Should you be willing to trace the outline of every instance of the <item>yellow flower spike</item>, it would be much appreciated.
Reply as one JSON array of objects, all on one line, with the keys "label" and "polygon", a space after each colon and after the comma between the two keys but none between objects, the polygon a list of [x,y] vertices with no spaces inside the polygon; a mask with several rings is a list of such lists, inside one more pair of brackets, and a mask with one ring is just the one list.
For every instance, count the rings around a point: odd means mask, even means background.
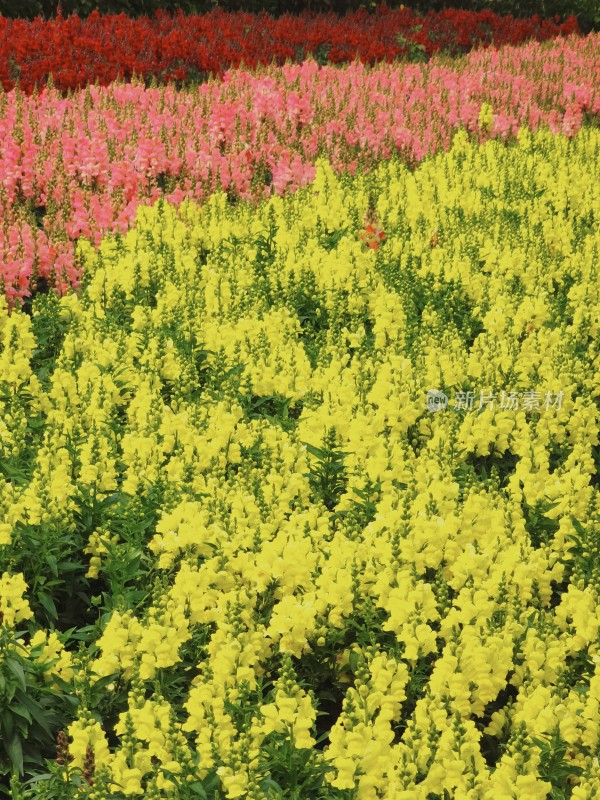
[{"label": "yellow flower spike", "polygon": [[48,664],[45,675],[48,680],[51,680],[51,675],[56,674],[63,680],[69,682],[74,678],[73,661],[71,653],[65,650],[63,645],[55,632],[47,633],[40,629],[30,638],[30,649],[38,648],[41,644],[42,648],[37,659],[40,664]]},{"label": "yellow flower spike", "polygon": [[33,613],[27,601],[23,596],[27,590],[27,586],[22,573],[11,575],[5,571],[0,578],[0,604],[1,624],[8,627],[14,627],[16,623],[32,618]]},{"label": "yellow flower spike", "polygon": [[110,757],[107,740],[104,732],[97,721],[83,718],[75,721],[67,728],[67,733],[72,740],[68,749],[72,759],[72,766],[82,768],[88,746],[93,750],[96,766],[107,765]]}]

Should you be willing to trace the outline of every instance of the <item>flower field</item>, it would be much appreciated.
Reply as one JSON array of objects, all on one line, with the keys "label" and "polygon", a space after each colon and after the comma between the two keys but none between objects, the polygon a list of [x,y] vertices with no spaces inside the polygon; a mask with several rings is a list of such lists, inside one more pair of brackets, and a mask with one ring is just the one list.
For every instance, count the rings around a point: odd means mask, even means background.
[{"label": "flower field", "polygon": [[[229,71],[223,80],[207,82],[194,91],[178,91],[171,86],[146,90],[142,84],[114,84],[106,88],[94,86],[66,98],[51,89],[29,97],[15,91],[0,96],[0,214],[0,272],[9,301],[28,295],[32,280],[42,277],[62,289],[79,281],[80,270],[75,254],[75,244],[81,235],[98,243],[106,231],[126,232],[141,204],[153,203],[161,196],[177,204],[186,198],[201,200],[219,187],[236,198],[253,198],[293,190],[313,179],[315,158],[325,156],[338,173],[366,169],[397,152],[413,164],[441,148],[447,150],[456,131],[463,128],[480,141],[492,137],[514,139],[521,125],[573,135],[587,118],[597,123],[600,112],[600,33],[514,47],[474,51],[457,63],[436,57],[426,64],[397,64],[376,66],[320,67],[313,61],[255,72]],[[480,124],[483,107],[489,122]]]},{"label": "flower field", "polygon": [[0,94],[0,550],[0,793],[16,800],[126,800],[133,798],[192,800],[592,800],[600,796],[600,279],[600,33],[473,50],[456,60],[437,53],[426,63],[320,65],[313,60],[229,71],[197,86],[109,83],[62,94],[56,87]]},{"label": "flower field", "polygon": [[0,19],[0,82],[6,91],[18,83],[25,92],[46,83],[50,74],[56,87],[64,90],[83,87],[98,80],[102,86],[118,78],[130,79],[135,75],[146,79],[173,80],[201,79],[208,74],[222,74],[227,68],[243,64],[247,67],[302,60],[309,55],[324,63],[341,63],[357,59],[369,63],[410,55],[427,60],[434,52],[463,53],[480,45],[520,44],[532,38],[540,41],[579,32],[578,20],[573,16],[563,22],[538,18],[516,19],[486,11],[476,13],[452,9],[421,16],[409,8],[390,9],[382,5],[374,15],[363,10],[341,17],[331,14],[273,17],[266,15],[221,12],[183,17],[158,13],[155,17],[131,19],[123,15],[104,15],[94,12],[85,21],[75,16],[48,21],[40,19],[33,21]]}]

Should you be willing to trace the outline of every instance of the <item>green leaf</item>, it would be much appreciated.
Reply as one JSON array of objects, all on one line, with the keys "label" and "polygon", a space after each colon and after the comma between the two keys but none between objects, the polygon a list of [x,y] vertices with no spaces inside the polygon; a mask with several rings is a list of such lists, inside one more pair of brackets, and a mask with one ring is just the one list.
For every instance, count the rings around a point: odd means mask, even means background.
[{"label": "green leaf", "polygon": [[14,728],[12,716],[6,707],[0,715],[0,719],[2,724],[2,732],[4,736],[9,739],[12,734]]},{"label": "green leaf", "polygon": [[6,742],[6,751],[12,764],[13,770],[17,771],[19,775],[23,775],[23,755],[21,741],[17,736],[11,736]]},{"label": "green leaf", "polygon": [[121,673],[117,672],[107,676],[103,676],[93,683],[91,688],[95,691],[103,688],[117,680],[120,674]]},{"label": "green leaf", "polygon": [[203,782],[205,788],[207,792],[214,792],[218,790],[220,786],[220,779],[215,770],[206,776]]},{"label": "green leaf", "polygon": [[351,651],[349,658],[349,663],[350,669],[352,673],[356,673],[359,665],[359,654],[355,651]]},{"label": "green leaf", "polygon": [[54,577],[58,577],[58,567],[56,557],[49,553],[46,557],[46,561]]},{"label": "green leaf", "polygon": [[55,776],[51,773],[40,773],[28,779],[25,783],[25,785],[33,784],[37,783],[41,781],[46,781],[50,780]]},{"label": "green leaf", "polygon": [[586,537],[586,533],[585,529],[581,523],[573,516],[571,516],[571,521],[576,531],[579,535],[581,537]]},{"label": "green leaf", "polygon": [[66,692],[72,691],[72,687],[58,675],[52,673],[52,678],[56,683],[59,687],[61,689]]},{"label": "green leaf", "polygon": [[22,692],[18,691],[16,695],[21,705],[27,708],[29,713],[42,730],[50,736],[53,734],[48,723],[46,715],[42,706],[26,694]]},{"label": "green leaf", "polygon": [[58,613],[54,602],[50,595],[45,592],[38,592],[37,598],[49,615],[53,620],[58,620]]},{"label": "green leaf", "polygon": [[27,687],[25,675],[23,668],[21,664],[16,658],[12,656],[5,657],[5,663],[9,670],[15,677],[23,689],[24,691]]},{"label": "green leaf", "polygon": [[326,459],[327,455],[326,451],[311,444],[306,442],[301,442],[307,449],[308,452],[316,457],[321,460]]},{"label": "green leaf", "polygon": [[11,704],[9,707],[10,712],[19,716],[26,720],[30,725],[32,721],[31,716],[26,708],[24,708],[21,704],[17,703],[18,704]]},{"label": "green leaf", "polygon": [[88,641],[93,638],[94,638],[94,634],[98,635],[99,633],[98,629],[96,625],[88,625],[80,628],[71,635],[74,640]]},{"label": "green leaf", "polygon": [[266,777],[261,783],[261,789],[266,792],[275,792],[278,797],[283,797],[283,790],[281,786],[275,781],[270,777]]}]

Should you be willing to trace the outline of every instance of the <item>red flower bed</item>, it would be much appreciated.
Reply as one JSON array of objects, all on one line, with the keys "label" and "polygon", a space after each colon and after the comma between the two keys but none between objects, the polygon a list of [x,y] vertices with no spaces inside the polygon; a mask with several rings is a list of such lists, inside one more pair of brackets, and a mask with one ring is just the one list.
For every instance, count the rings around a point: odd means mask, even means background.
[{"label": "red flower bed", "polygon": [[518,19],[497,16],[490,11],[478,12],[450,10],[418,16],[408,7],[392,10],[382,5],[375,13],[369,14],[363,10],[340,17],[330,14],[272,17],[262,14],[212,12],[208,14],[184,17],[159,13],[154,17],[133,19],[123,15],[102,15],[95,11],[85,20],[75,16],[45,21],[39,18],[33,21],[0,19],[0,82],[6,91],[18,83],[24,91],[31,92],[35,85],[44,85],[51,74],[56,87],[62,90],[75,89],[97,81],[104,86],[117,78],[128,80],[134,75],[166,81],[199,79],[244,64],[248,67],[289,60],[300,61],[310,54],[323,63],[341,63],[359,58],[364,64],[403,57],[426,58],[435,52],[463,53],[479,46],[519,44],[529,39],[543,40],[580,32],[576,18],[572,17],[562,24],[538,18]]}]

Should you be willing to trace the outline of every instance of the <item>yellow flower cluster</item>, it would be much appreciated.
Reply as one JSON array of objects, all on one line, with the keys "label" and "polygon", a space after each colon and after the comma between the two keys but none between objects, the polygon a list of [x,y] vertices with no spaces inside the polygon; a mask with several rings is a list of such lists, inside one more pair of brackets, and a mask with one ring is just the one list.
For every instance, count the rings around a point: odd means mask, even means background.
[{"label": "yellow flower cluster", "polygon": [[71,653],[65,649],[65,648],[55,631],[48,633],[39,628],[31,637],[30,642],[30,649],[35,649],[38,653],[37,659],[39,663],[46,665],[46,674],[49,679],[54,672],[63,680],[69,682],[74,678],[73,661]]},{"label": "yellow flower cluster", "polygon": [[96,763],[101,767],[110,758],[106,736],[97,720],[93,719],[89,713],[82,712],[77,720],[68,727],[68,734],[71,739],[69,747],[69,754],[73,757],[72,766],[76,768],[82,769],[86,752],[89,746],[93,751]]},{"label": "yellow flower cluster", "polygon": [[310,749],[317,743],[310,733],[315,723],[316,714],[311,697],[304,690],[299,687],[294,679],[291,659],[288,655],[282,665],[281,675],[276,685],[273,702],[261,706],[260,711],[265,720],[263,730],[265,735],[272,733],[283,733],[287,735],[297,749]]},{"label": "yellow flower cluster", "polygon": [[11,575],[4,572],[0,578],[0,625],[12,628],[17,623],[31,618],[33,614],[28,603],[27,599],[23,596],[27,590],[27,586],[22,573]]},{"label": "yellow flower cluster", "polygon": [[[460,133],[450,151],[428,159],[413,171],[393,160],[367,175],[339,178],[321,161],[313,184],[289,198],[274,197],[254,208],[216,193],[206,204],[141,208],[132,231],[79,249],[86,273],[84,291],[56,300],[66,330],[53,370],[42,386],[33,369],[30,319],[0,307],[2,453],[17,457],[25,445],[28,414],[41,413],[44,421],[29,479],[15,484],[0,472],[0,546],[17,553],[21,525],[54,524],[75,532],[77,498],[93,496],[105,515],[81,544],[91,581],[111,571],[129,535],[146,560],[148,599],[134,607],[117,601],[85,669],[90,685],[116,673],[129,692],[114,732],[120,744],[109,752],[103,725],[83,711],[68,731],[78,766],[90,745],[110,776],[110,791],[132,796],[167,797],[181,782],[219,779],[226,797],[267,798],[276,749],[303,765],[296,780],[321,780],[321,796],[421,800],[436,796],[470,800],[540,800],[565,779],[579,800],[600,794],[600,573],[596,565],[600,509],[596,485],[600,383],[600,232],[600,132],[587,128],[571,139],[523,130],[511,147],[492,140],[478,147]],[[28,617],[21,577],[5,574],[0,593],[5,625]],[[33,637],[66,677],[71,664],[50,633]],[[358,234],[371,211],[386,235],[377,249],[365,246]],[[449,403],[434,414],[426,393],[443,389]],[[184,679],[184,693],[165,693],[173,675]],[[564,745],[558,771],[545,748]],[[489,126],[491,109],[484,110],[479,124]]]}]

